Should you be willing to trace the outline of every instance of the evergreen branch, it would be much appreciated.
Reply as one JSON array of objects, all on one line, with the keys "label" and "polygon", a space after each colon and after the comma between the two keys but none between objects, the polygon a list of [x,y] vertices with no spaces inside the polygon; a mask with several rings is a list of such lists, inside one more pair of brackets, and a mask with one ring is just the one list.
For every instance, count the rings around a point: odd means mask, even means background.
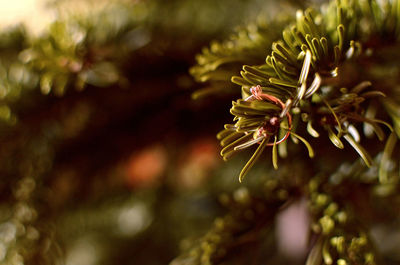
[{"label": "evergreen branch", "polygon": [[49,30],[44,36],[32,39],[28,48],[21,52],[20,57],[23,63],[29,65],[40,77],[39,84],[41,92],[45,94],[52,92],[59,96],[63,95],[68,87],[81,90],[88,85],[103,87],[116,83],[124,79],[120,71],[117,61],[123,58],[130,52],[126,36],[135,28],[139,26],[139,21],[135,15],[136,10],[141,8],[141,4],[133,4],[115,3],[97,11],[92,14],[80,17],[70,17],[58,19],[50,25]]},{"label": "evergreen branch", "polygon": [[[364,116],[369,104],[386,95],[388,91],[382,91],[378,83],[365,80],[374,76],[355,76],[354,81],[347,71],[366,60],[378,65],[373,56],[369,55],[373,49],[379,49],[379,45],[387,45],[386,40],[379,44],[370,44],[378,33],[381,37],[390,40],[390,45],[396,45],[399,36],[388,20],[398,20],[397,16],[386,12],[386,8],[393,9],[398,1],[367,1],[331,1],[328,8],[319,12],[311,9],[296,12],[296,22],[283,29],[283,39],[272,43],[271,55],[267,56],[265,65],[242,66],[241,77],[235,76],[231,78],[233,82],[242,86],[242,93],[244,101],[266,101],[274,104],[281,109],[267,112],[254,105],[249,109],[237,107],[238,103],[233,104],[231,111],[235,118],[236,123],[225,130],[226,140],[223,136],[221,141],[231,144],[232,135],[242,136],[252,134],[254,139],[245,144],[241,143],[234,151],[242,149],[256,143],[260,143],[264,138],[273,139],[279,136],[284,128],[271,124],[272,118],[277,125],[288,121],[290,115],[297,122],[301,116],[306,125],[289,122],[288,135],[306,127],[310,135],[314,137],[321,134],[310,128],[310,124],[318,124],[327,131],[327,135],[334,145],[341,149],[345,148],[340,138],[344,137],[350,144],[364,159],[366,165],[371,166],[370,156],[359,143],[360,139],[357,126],[364,123],[370,123],[381,142],[385,134],[378,124],[379,123],[392,127],[386,121]],[[398,119],[396,118],[397,112],[386,102],[382,101],[389,111],[383,115],[390,115],[396,124]],[[245,173],[254,164],[253,160],[246,167]],[[373,30],[367,29],[365,25],[373,25]],[[214,71],[218,67],[212,67],[207,70]],[[247,127],[239,126],[242,124],[252,125]],[[240,50],[239,55],[247,56]],[[266,145],[275,145],[266,141]],[[259,42],[254,40],[255,45]]]},{"label": "evergreen branch", "polygon": [[[281,194],[288,194],[288,190],[282,189],[282,185],[273,180],[268,180],[265,185],[261,196],[252,194],[247,188],[242,187],[237,190],[230,196],[224,195],[221,201],[229,210],[228,214],[221,218],[216,219],[211,229],[191,247],[180,256],[173,260],[170,264],[174,265],[187,264],[185,265],[206,264],[241,264],[249,259],[249,255],[236,255],[237,250],[259,244],[263,241],[270,231],[275,215],[279,210],[288,198]],[[268,207],[260,207],[260,205],[265,205]]]},{"label": "evergreen branch", "polygon": [[344,207],[337,203],[330,194],[325,192],[322,188],[323,178],[319,177],[313,177],[309,183],[310,211],[314,221],[311,226],[314,233],[318,235],[318,239],[309,254],[306,264],[380,264],[380,259],[372,243],[364,224],[358,220],[349,206]]},{"label": "evergreen branch", "polygon": [[230,93],[237,88],[229,84],[230,77],[237,73],[244,64],[262,64],[266,53],[271,50],[271,46],[272,42],[279,38],[280,32],[275,28],[279,28],[288,23],[288,18],[281,17],[274,21],[266,22],[259,21],[244,28],[238,29],[236,33],[231,36],[229,40],[211,43],[210,47],[202,49],[202,53],[196,56],[197,65],[193,66],[190,70],[190,72],[198,82],[208,82],[212,83],[213,89],[206,90],[206,88],[194,92],[193,97],[197,98],[209,93],[228,92]]}]

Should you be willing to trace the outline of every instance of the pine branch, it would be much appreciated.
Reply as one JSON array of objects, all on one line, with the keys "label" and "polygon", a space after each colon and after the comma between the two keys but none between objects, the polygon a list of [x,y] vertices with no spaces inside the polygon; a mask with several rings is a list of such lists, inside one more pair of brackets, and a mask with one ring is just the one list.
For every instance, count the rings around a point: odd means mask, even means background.
[{"label": "pine branch", "polygon": [[[243,187],[239,188],[230,195],[221,195],[221,203],[230,210],[228,214],[223,217],[215,219],[213,226],[208,232],[181,255],[172,261],[170,265],[191,264],[243,264],[243,262],[252,262],[257,265],[261,260],[274,254],[260,249],[261,253],[257,253],[253,246],[259,246],[264,244],[265,238],[272,235],[271,233],[274,217],[283,204],[289,199],[286,195],[293,192],[282,188],[282,184],[272,179],[268,179],[264,184],[260,195],[255,195],[253,190]],[[252,257],[249,255],[248,250],[252,252]],[[272,240],[269,249],[273,246]]]},{"label": "pine branch", "polygon": [[343,205],[336,202],[330,194],[323,191],[323,185],[325,181],[320,177],[315,177],[309,181],[310,211],[313,221],[311,225],[312,230],[317,236],[317,240],[309,254],[306,264],[314,265],[319,264],[381,264],[382,262],[377,251],[374,247],[365,223],[357,217],[354,211],[349,204]]},{"label": "pine branch", "polygon": [[[400,1],[330,1],[329,5],[317,10],[309,9],[298,11],[290,26],[281,26],[282,39],[271,43],[271,53],[266,59],[266,63],[253,65],[249,55],[249,63],[245,62],[240,75],[231,77],[232,82],[242,87],[242,98],[232,102],[231,112],[235,124],[226,124],[218,135],[222,148],[221,154],[225,161],[239,151],[255,145],[257,148],[238,176],[240,182],[268,147],[272,147],[272,166],[278,169],[278,156],[302,162],[320,173],[298,184],[299,189],[308,197],[312,219],[311,228],[316,238],[306,264],[379,264],[383,262],[369,235],[370,226],[375,222],[376,212],[363,219],[365,212],[372,211],[371,206],[358,210],[363,200],[374,199],[378,205],[384,205],[388,197],[392,199],[398,188],[398,162],[394,160],[398,151],[396,145],[399,135],[399,110],[398,76],[399,66],[396,62],[398,57],[400,18]],[[342,165],[338,170],[323,165],[334,154],[323,150],[326,139],[339,149],[351,146],[361,159],[349,165],[345,157],[337,162]],[[290,138],[294,143],[303,142],[310,157],[315,157],[316,162],[307,162],[286,142]],[[309,136],[318,138],[320,153],[315,152]],[[375,137],[381,142],[386,141],[384,146],[365,139]],[[220,64],[203,71],[218,72]],[[201,82],[201,71],[191,72]],[[284,164],[284,169],[291,168],[289,162]],[[246,53],[238,51],[238,58]],[[389,212],[397,209],[397,204]]]},{"label": "pine branch", "polygon": [[237,73],[244,63],[253,64],[259,64],[263,63],[265,53],[270,51],[271,43],[280,37],[280,31],[276,30],[289,22],[289,18],[280,18],[275,21],[267,22],[260,21],[239,30],[226,41],[211,43],[210,47],[203,48],[202,53],[196,56],[197,65],[191,68],[190,72],[198,82],[206,82],[210,83],[210,87],[206,87],[193,93],[193,98],[201,97],[210,93],[237,93],[237,87],[229,83],[230,77]]},{"label": "pine branch", "polygon": [[[325,130],[328,137],[334,145],[340,149],[344,148],[343,138],[361,156],[367,166],[371,166],[372,161],[370,153],[360,144],[359,125],[370,126],[381,141],[386,137],[384,131],[394,131],[388,119],[390,116],[396,128],[398,127],[397,102],[383,100],[383,98],[394,93],[393,87],[387,87],[377,80],[368,66],[372,64],[379,70],[379,60],[373,53],[387,46],[397,47],[398,31],[398,15],[394,11],[399,3],[386,1],[380,2],[340,1],[331,3],[329,7],[319,12],[311,9],[297,12],[296,21],[290,26],[283,28],[283,39],[272,43],[272,53],[266,59],[266,64],[253,66],[244,65],[240,77],[232,77],[233,82],[242,86],[243,100],[234,101],[231,112],[235,117],[235,124],[225,126],[225,130],[219,134],[223,148],[222,154],[225,160],[237,151],[255,144],[273,146],[273,153],[277,145],[282,143],[290,136],[295,142],[302,141],[309,151],[309,156],[313,157],[313,150],[303,132],[304,130],[313,137],[321,136],[319,129]],[[376,113],[366,111],[373,106],[377,107],[376,102],[380,103],[379,111],[386,105],[389,111]],[[241,180],[256,159],[250,159],[240,175]],[[252,156],[256,158],[265,149],[260,147]],[[383,119],[374,118],[383,115]],[[381,41],[376,40],[378,34]],[[388,8],[394,12],[387,12]],[[280,153],[287,154],[286,150]]]}]

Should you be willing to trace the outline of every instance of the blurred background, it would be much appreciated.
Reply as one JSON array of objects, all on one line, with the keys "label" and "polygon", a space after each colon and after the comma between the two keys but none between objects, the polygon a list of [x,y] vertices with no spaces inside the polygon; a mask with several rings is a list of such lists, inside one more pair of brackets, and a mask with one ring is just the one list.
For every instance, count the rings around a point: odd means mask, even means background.
[{"label": "blurred background", "polygon": [[[231,121],[229,110],[233,94],[239,95],[239,87],[226,93],[192,99],[193,92],[210,85],[210,83],[197,83],[189,73],[189,68],[195,64],[196,55],[213,40],[223,40],[232,35],[235,29],[260,21],[269,21],[283,8],[292,17],[296,9],[305,5],[304,1],[234,0],[107,0],[18,0],[10,1],[0,0],[0,264],[64,264],[68,265],[167,264],[212,226],[215,217],[223,215],[227,211],[221,204],[224,194],[238,190],[237,177],[244,160],[239,156],[225,164],[219,156],[219,146],[215,136],[224,124]],[[271,252],[262,249],[260,259],[267,257],[277,264],[288,264],[282,256],[293,255],[301,261],[304,257],[305,240],[301,233],[295,241],[299,244],[289,254],[276,251],[273,232],[265,238]],[[300,202],[283,220],[299,218],[307,225],[307,216],[302,216],[304,205]],[[269,52],[265,47],[265,54],[255,58],[261,63]],[[255,171],[265,175],[266,170],[260,166]],[[238,198],[247,193],[239,189]],[[233,86],[222,82],[219,86]]]}]

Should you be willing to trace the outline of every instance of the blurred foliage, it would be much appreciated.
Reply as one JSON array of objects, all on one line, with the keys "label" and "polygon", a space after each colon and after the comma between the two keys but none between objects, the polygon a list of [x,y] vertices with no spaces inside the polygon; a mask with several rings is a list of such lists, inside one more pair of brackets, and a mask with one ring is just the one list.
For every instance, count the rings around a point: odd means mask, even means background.
[{"label": "blurred foliage", "polygon": [[[125,264],[302,264],[399,264],[397,231],[399,227],[399,173],[397,139],[400,126],[398,83],[398,1],[337,1],[311,12],[307,7],[317,5],[321,1],[213,0],[79,1],[60,0],[47,4],[57,17],[40,35],[32,35],[22,24],[0,32],[0,264],[64,264],[68,265]],[[277,166],[277,156],[282,157],[277,171],[268,162],[252,163],[251,175],[240,184],[235,179],[248,154],[236,152],[235,147],[252,139],[260,124],[280,116],[284,108],[276,98],[288,107],[288,99],[293,101],[278,128],[271,126],[267,131],[283,137],[289,125],[293,142],[303,141],[314,159],[305,158],[303,146],[265,140],[274,146],[271,154],[257,153],[258,160],[271,161]],[[278,229],[279,215],[300,201],[306,201],[309,231],[305,231],[308,255],[288,257],[276,242],[283,238]],[[219,162],[216,134],[221,124],[227,121],[231,95],[244,97],[235,101],[231,110],[237,120],[220,136],[225,146],[223,155],[235,154],[230,163]],[[365,163],[354,153],[332,148],[331,142],[339,146],[344,136],[355,138],[349,142],[364,159]],[[259,84],[271,100],[244,100],[252,95],[250,89]],[[328,53],[321,59],[313,36],[322,46],[327,39]],[[324,129],[330,137],[306,138],[301,135],[322,136]],[[318,72],[321,78],[321,84],[313,83]],[[384,143],[373,140],[374,132]],[[355,129],[363,143],[358,145]],[[300,83],[299,74],[308,70]],[[226,139],[234,127],[236,134]],[[340,24],[344,25],[344,31],[336,28]],[[328,78],[334,72],[339,78]],[[287,113],[294,117],[290,123]],[[299,8],[307,11],[296,13]]]},{"label": "blurred foliage", "polygon": [[[0,38],[0,143],[1,200],[0,233],[0,264],[165,264],[177,254],[178,240],[194,231],[196,237],[221,210],[213,198],[203,193],[206,178],[217,162],[215,154],[215,141],[205,142],[217,129],[217,121],[223,117],[224,102],[217,108],[213,107],[214,120],[201,116],[199,109],[210,109],[210,102],[190,102],[191,87],[195,86],[187,71],[200,47],[213,38],[227,36],[232,28],[257,14],[260,8],[266,9],[263,1],[229,1],[229,5],[212,1],[122,1],[58,1],[48,4],[57,17],[40,35],[33,35],[21,25],[2,30]],[[159,172],[144,176],[140,161],[159,164]],[[180,226],[182,230],[165,230],[166,225],[170,227]],[[209,128],[199,128],[198,123],[208,122]],[[185,188],[197,190],[194,194],[186,194]],[[190,137],[193,146],[185,144]],[[196,170],[196,180],[190,174]],[[192,211],[193,206],[202,211]],[[133,257],[132,248],[137,252]]]}]

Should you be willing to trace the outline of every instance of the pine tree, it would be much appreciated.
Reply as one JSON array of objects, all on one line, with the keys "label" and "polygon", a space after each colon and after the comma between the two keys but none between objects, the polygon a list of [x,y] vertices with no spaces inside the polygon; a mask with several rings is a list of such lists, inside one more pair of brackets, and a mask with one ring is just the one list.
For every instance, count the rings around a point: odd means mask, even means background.
[{"label": "pine tree", "polygon": [[[41,35],[32,35],[22,24],[0,32],[0,239],[0,264],[64,264],[68,265],[123,264],[300,264],[399,264],[399,176],[400,96],[398,92],[400,21],[400,0],[277,1],[259,0],[198,0],[88,1],[59,1],[50,5],[57,18]],[[215,135],[218,131],[222,160],[217,155]],[[290,240],[300,240],[297,250],[290,249]],[[302,239],[287,233],[294,227]]]},{"label": "pine tree", "polygon": [[[226,124],[218,135],[222,148],[221,154],[225,161],[241,150],[253,148],[253,153],[239,174],[239,182],[245,182],[245,177],[258,178],[251,170],[256,163],[267,163],[263,156],[266,150],[271,152],[269,165],[277,171],[269,171],[265,177],[262,194],[258,196],[247,190],[240,199],[226,198],[222,201],[233,209],[223,218],[216,221],[213,227],[199,242],[195,247],[171,264],[263,264],[274,263],[274,255],[264,255],[272,246],[263,246],[273,226],[274,216],[299,200],[306,200],[310,218],[309,253],[305,264],[382,264],[391,259],[380,252],[382,242],[374,242],[370,234],[379,223],[398,223],[398,195],[398,170],[396,142],[400,134],[398,80],[398,65],[396,61],[399,49],[398,45],[400,24],[400,1],[337,1],[328,2],[320,8],[312,7],[297,11],[294,17],[283,20],[278,16],[268,25],[259,25],[240,32],[230,40],[212,44],[197,57],[197,65],[192,68],[192,74],[200,81],[216,82],[223,76],[232,76],[229,81],[241,87],[241,97],[232,103],[233,124]],[[268,50],[264,46],[270,46],[266,56],[260,57],[262,52]],[[307,150],[292,144],[302,143]],[[352,152],[360,155],[357,160]],[[213,92],[220,92],[218,86]]]}]

